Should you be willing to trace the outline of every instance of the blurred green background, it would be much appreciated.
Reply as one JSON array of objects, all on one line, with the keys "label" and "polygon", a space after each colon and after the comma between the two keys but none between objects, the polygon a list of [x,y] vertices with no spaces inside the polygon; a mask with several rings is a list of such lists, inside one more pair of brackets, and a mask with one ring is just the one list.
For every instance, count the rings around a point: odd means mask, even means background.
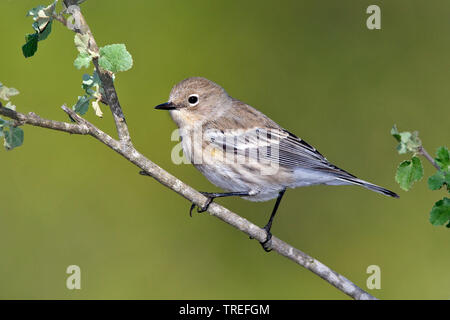
[{"label": "blurred green background", "polygon": [[[401,191],[394,181],[394,171],[403,158],[395,152],[396,143],[389,132],[395,122],[401,130],[418,130],[426,148],[433,155],[437,147],[450,141],[448,122],[450,115],[450,1],[381,1],[264,1],[258,0],[88,1],[81,6],[99,45],[124,42],[135,60],[132,70],[117,75],[116,86],[136,147],[153,161],[199,190],[218,191],[193,166],[172,164],[170,154],[175,142],[169,140],[175,126],[167,113],[155,111],[152,107],[167,100],[172,85],[189,76],[204,76],[222,85],[231,95],[251,104],[319,149],[330,161],[362,178],[399,192],[401,199],[395,200],[361,188],[320,186],[287,191],[272,231],[275,235],[322,261],[366,290],[366,268],[373,263],[381,267],[381,290],[368,290],[381,299],[450,299],[449,229],[431,226],[427,219],[433,203],[444,196],[444,191],[431,192],[423,180],[408,193]],[[307,270],[274,253],[266,254],[257,242],[207,214],[187,215],[190,203],[151,179],[139,175],[136,167],[90,137],[77,136],[26,126],[24,145],[10,152],[0,150],[2,190],[0,216],[0,298],[124,299],[345,299],[349,298]],[[55,22],[50,38],[40,43],[36,56],[25,60],[21,52],[25,34],[33,32],[26,10],[49,1],[0,0],[2,49],[0,55],[0,81],[22,92],[12,100],[20,112],[33,111],[46,118],[68,120],[60,108],[64,102],[71,106],[82,93],[81,76],[90,70],[76,70],[72,65],[77,53],[73,43],[73,34]],[[266,223],[274,202],[254,203],[239,199],[223,199],[217,201],[259,225]],[[372,3],[382,6],[382,30],[369,31],[366,27],[366,8]],[[82,290],[67,290],[65,268],[72,263],[81,267]],[[85,117],[112,135],[115,127],[106,107],[104,119],[97,119],[92,110]],[[425,163],[426,178],[435,170]]]}]

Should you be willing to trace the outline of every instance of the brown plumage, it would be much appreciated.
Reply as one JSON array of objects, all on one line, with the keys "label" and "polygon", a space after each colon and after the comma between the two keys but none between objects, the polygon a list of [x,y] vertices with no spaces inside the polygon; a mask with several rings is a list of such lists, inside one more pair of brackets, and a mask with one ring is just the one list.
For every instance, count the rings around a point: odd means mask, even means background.
[{"label": "brown plumage", "polygon": [[192,77],[184,80],[174,86],[170,94],[169,102],[155,108],[169,110],[172,118],[179,128],[184,154],[213,184],[229,192],[221,195],[238,195],[252,201],[264,201],[278,197],[277,203],[266,229],[269,235],[270,225],[285,189],[319,184],[332,185],[358,185],[373,191],[393,197],[399,197],[393,192],[362,180],[332,164],[312,146],[280,126],[258,110],[228,95],[222,87],[211,81],[200,77]]}]

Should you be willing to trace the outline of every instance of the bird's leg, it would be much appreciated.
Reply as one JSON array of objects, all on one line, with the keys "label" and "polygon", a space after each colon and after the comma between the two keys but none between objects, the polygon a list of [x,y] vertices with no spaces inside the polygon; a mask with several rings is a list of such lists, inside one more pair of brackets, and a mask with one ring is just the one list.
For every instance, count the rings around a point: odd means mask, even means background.
[{"label": "bird's leg", "polygon": [[[206,197],[208,198],[207,202],[202,207],[197,209],[197,212],[200,213],[206,211],[211,203],[215,198],[225,197],[234,196],[250,196],[249,192],[233,192],[223,193],[219,193],[199,192],[201,193]],[[192,211],[196,205],[197,204],[193,203],[190,208],[190,215],[192,218]]]},{"label": "bird's leg", "polygon": [[266,232],[266,239],[264,242],[260,242],[261,245],[266,252],[270,252],[272,250],[271,245],[271,241],[272,235],[270,231],[272,226],[273,220],[274,218],[282,198],[286,190],[286,188],[284,188],[284,189],[280,191],[268,222],[263,228]]}]

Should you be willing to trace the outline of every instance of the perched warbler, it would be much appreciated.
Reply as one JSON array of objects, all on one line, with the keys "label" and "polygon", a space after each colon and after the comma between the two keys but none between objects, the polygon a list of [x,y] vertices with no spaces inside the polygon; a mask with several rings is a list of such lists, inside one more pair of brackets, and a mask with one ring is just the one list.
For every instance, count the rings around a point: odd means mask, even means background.
[{"label": "perched warbler", "polygon": [[[322,154],[305,141],[286,130],[262,113],[241,101],[232,97],[218,84],[201,77],[193,77],[181,81],[172,88],[168,101],[154,108],[162,110],[169,110],[171,117],[178,126],[184,155],[209,181],[228,192],[225,193],[202,193],[209,198],[206,205],[197,211],[204,212],[215,197],[238,196],[251,201],[266,201],[277,197],[277,199],[269,220],[264,228],[267,234],[266,240],[262,244],[265,251],[270,251],[271,229],[273,220],[286,189],[314,185],[357,185],[391,197],[398,198],[397,194],[384,188],[362,180],[330,163]],[[196,206],[192,204],[191,211]]]}]

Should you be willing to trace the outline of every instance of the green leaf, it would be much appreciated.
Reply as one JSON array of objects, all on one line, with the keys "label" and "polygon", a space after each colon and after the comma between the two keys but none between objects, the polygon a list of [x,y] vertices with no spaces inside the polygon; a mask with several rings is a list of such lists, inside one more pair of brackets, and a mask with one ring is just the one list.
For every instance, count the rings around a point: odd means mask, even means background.
[{"label": "green leaf", "polygon": [[4,126],[10,121],[5,120],[1,118],[0,119],[0,129],[4,128],[2,127]]},{"label": "green leaf", "polygon": [[410,160],[407,160],[402,162],[399,166],[396,174],[395,179],[400,186],[403,190],[408,191],[412,187],[413,183],[420,180],[423,176],[423,168],[420,160],[418,157],[414,157]]},{"label": "green leaf", "polygon": [[37,50],[38,46],[38,43],[39,35],[37,32],[33,34],[27,34],[25,40],[26,38],[26,43],[22,46],[22,50],[23,54],[25,57],[26,58],[33,56]]},{"label": "green leaf", "polygon": [[53,14],[57,13],[56,12],[55,9],[58,1],[56,0],[50,5],[46,7],[45,7],[41,5],[28,11],[27,16],[32,16],[34,21],[33,26],[34,29],[39,33],[43,32],[43,30],[47,25],[53,18]]},{"label": "green leaf", "polygon": [[429,177],[428,182],[428,186],[430,190],[436,190],[440,189],[443,185],[444,184],[450,185],[450,174],[440,171],[438,171],[433,175]]},{"label": "green leaf", "polygon": [[82,86],[85,90],[85,87],[90,87],[92,86],[94,81],[93,82],[93,77],[91,75],[87,74],[83,74],[82,79]]},{"label": "green leaf", "polygon": [[405,131],[407,132],[399,132],[395,124],[391,130],[391,134],[399,143],[397,147],[397,150],[399,154],[403,154],[409,151],[410,152],[417,153],[422,144],[417,131],[411,132]]},{"label": "green leaf", "polygon": [[74,62],[74,66],[78,69],[80,69],[83,67],[87,68],[89,65],[93,57],[93,55],[89,50],[89,35],[87,34],[83,34],[76,33],[74,38],[74,42],[76,47],[79,52],[78,56],[77,57]]},{"label": "green leaf", "polygon": [[394,124],[393,128],[391,130],[391,132],[390,132],[393,137],[399,142],[401,142],[401,137],[395,124]]},{"label": "green leaf", "polygon": [[98,98],[97,93],[98,93],[101,82],[99,77],[96,71],[95,70],[92,76],[88,74],[84,74],[82,80],[82,87],[86,92],[88,94],[97,98]]},{"label": "green leaf", "polygon": [[87,53],[79,53],[79,54],[75,60],[74,61],[74,65],[77,69],[81,69],[82,67],[87,68],[88,68],[92,59],[92,56]]},{"label": "green leaf", "polygon": [[89,103],[90,99],[88,96],[84,95],[85,96],[78,97],[78,101],[77,102],[73,107],[72,109],[77,113],[81,115],[84,115],[87,111],[89,107]]},{"label": "green leaf", "polygon": [[9,130],[5,131],[3,131],[4,135],[4,145],[6,149],[7,150],[11,150],[16,147],[22,145],[24,138],[24,134],[23,130],[19,127],[9,126]]},{"label": "green leaf", "polygon": [[114,44],[108,45],[100,48],[100,54],[99,65],[104,69],[116,73],[120,71],[124,71],[128,70],[132,67],[133,63],[132,57],[130,53],[126,49],[125,44]]},{"label": "green leaf", "polygon": [[39,31],[38,41],[41,41],[47,39],[47,38],[51,32],[52,28],[52,24],[53,22],[51,19],[40,33]]},{"label": "green leaf", "polygon": [[[430,213],[430,217],[429,219],[432,225],[436,226],[443,225],[449,221],[450,219],[450,199],[445,197],[443,199],[436,202],[433,207]],[[448,223],[446,227],[450,227],[450,223]]]},{"label": "green leaf", "polygon": [[13,96],[18,95],[19,93],[19,91],[17,89],[13,88],[9,88],[0,83],[0,99],[7,101],[9,101],[10,97]]},{"label": "green leaf", "polygon": [[34,55],[38,48],[38,42],[47,39],[52,29],[53,16],[56,12],[55,9],[57,2],[57,0],[50,5],[46,7],[41,5],[32,9],[28,11],[27,16],[32,16],[34,21],[32,25],[34,30],[37,31],[33,34],[27,34],[25,38],[26,42],[22,47],[23,54],[26,58],[30,57]]},{"label": "green leaf", "polygon": [[92,76],[88,74],[84,74],[82,78],[82,88],[86,91],[86,95],[90,99],[95,99],[92,102],[92,106],[95,112],[98,117],[103,117],[103,114],[100,107],[99,102],[102,96],[101,91],[102,91],[101,86],[101,81],[96,71],[95,70]]},{"label": "green leaf", "polygon": [[5,120],[1,118],[0,119],[0,137],[3,137],[4,135],[3,128],[9,125],[9,121]]},{"label": "green leaf", "polygon": [[446,146],[443,146],[439,147],[436,153],[436,157],[435,160],[436,162],[442,170],[446,171],[450,171],[450,156],[449,151]]},{"label": "green leaf", "polygon": [[79,52],[80,53],[90,53],[88,52],[89,42],[89,36],[88,34],[84,34],[76,33],[74,37],[74,40],[75,46]]},{"label": "green leaf", "polygon": [[38,12],[45,8],[43,5],[40,5],[36,7],[32,9],[31,9],[27,12],[26,16],[30,16],[34,17],[38,15]]},{"label": "green leaf", "polygon": [[0,137],[3,137],[4,135],[4,134],[3,130],[4,126],[8,126],[9,123],[10,122],[1,118],[0,119]]}]

